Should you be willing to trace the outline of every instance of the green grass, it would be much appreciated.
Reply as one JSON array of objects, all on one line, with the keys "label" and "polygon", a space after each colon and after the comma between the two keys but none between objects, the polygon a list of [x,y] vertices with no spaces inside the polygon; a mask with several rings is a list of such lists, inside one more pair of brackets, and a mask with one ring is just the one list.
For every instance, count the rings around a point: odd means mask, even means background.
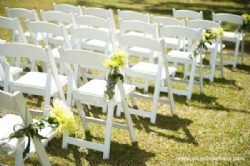
[{"label": "green grass", "polygon": [[[132,145],[129,138],[129,134],[125,131],[117,129],[113,129],[110,155],[110,159],[103,161],[101,152],[70,145],[66,150],[61,149],[62,141],[62,137],[56,138],[50,141],[46,149],[52,165],[138,165],[236,165],[250,165],[250,159],[250,90],[249,86],[250,74],[250,40],[249,31],[246,33],[245,50],[245,61],[243,65],[238,61],[237,69],[233,70],[230,66],[224,66],[225,77],[221,78],[219,72],[216,72],[214,83],[204,80],[204,93],[200,95],[198,87],[194,87],[192,100],[188,100],[182,96],[174,95],[177,116],[171,117],[168,105],[159,104],[157,119],[156,124],[150,124],[149,119],[132,115],[138,144]],[[2,0],[0,3],[0,15],[7,16],[3,7],[20,7],[48,10],[52,9],[52,3],[69,3],[75,5],[92,6],[116,9],[128,9],[156,15],[171,15],[173,8],[180,9],[203,10],[205,19],[211,19],[211,12],[228,12],[237,14],[241,14],[249,12],[249,4],[244,0],[225,0],[215,1],[209,0],[205,1],[197,0],[178,0],[174,1],[162,0],[107,0],[105,1],[95,0],[16,0]],[[92,141],[103,142],[104,127],[91,126]],[[25,96],[30,107],[41,107],[42,98]],[[76,137],[84,139],[85,134],[80,123],[78,116],[76,116],[77,128]],[[39,165],[37,155],[33,155],[25,161],[25,165]],[[14,165],[14,159],[0,155],[0,164]],[[137,105],[141,108],[150,109],[151,103],[146,103],[140,100]],[[105,117],[100,114],[100,109],[94,108],[90,111],[95,116]],[[6,33],[0,30],[1,37],[7,37],[11,33]],[[232,49],[230,46],[226,49]]]}]

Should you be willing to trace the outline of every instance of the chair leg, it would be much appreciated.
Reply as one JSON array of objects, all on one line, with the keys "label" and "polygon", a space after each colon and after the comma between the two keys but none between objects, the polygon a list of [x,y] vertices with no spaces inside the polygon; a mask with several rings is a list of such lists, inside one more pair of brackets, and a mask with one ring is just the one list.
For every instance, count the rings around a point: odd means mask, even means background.
[{"label": "chair leg", "polygon": [[220,67],[221,73],[221,77],[224,78],[224,66],[223,53],[223,44],[221,40],[220,45],[220,54],[219,52],[220,56]]},{"label": "chair leg", "polygon": [[109,102],[108,109],[106,124],[105,134],[104,147],[105,147],[103,153],[103,159],[107,159],[109,158],[110,148],[111,139],[112,131],[113,118],[114,112],[114,106],[111,102],[110,104]]},{"label": "chair leg", "polygon": [[242,59],[242,64],[244,64],[244,36],[241,43],[241,47]]},{"label": "chair leg", "polygon": [[193,86],[194,82],[195,67],[195,61],[193,61],[191,66],[190,77],[188,83],[187,98],[187,99],[191,99]]},{"label": "chair leg", "polygon": [[236,68],[238,57],[238,53],[240,42],[239,40],[236,42],[234,54],[233,64],[233,68]]},{"label": "chair leg", "polygon": [[86,117],[82,103],[78,100],[75,100],[76,107],[78,111],[81,121],[85,130],[89,131],[90,129],[90,128],[87,122],[86,121]]},{"label": "chair leg", "polygon": [[210,67],[211,65],[210,78],[209,77],[211,83],[212,82],[214,81],[215,69],[216,63],[217,51],[212,52],[210,53],[211,57],[211,60]]},{"label": "chair leg", "polygon": [[150,122],[153,124],[155,124],[156,120],[157,111],[158,103],[160,92],[160,87],[159,89],[160,85],[160,82],[156,82],[156,83],[153,96],[152,110],[151,115]]}]

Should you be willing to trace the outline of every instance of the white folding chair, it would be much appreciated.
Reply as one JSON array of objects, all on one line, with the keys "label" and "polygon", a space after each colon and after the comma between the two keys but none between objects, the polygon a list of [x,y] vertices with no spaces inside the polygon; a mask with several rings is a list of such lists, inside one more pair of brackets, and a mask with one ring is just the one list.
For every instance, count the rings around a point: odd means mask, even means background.
[{"label": "white folding chair", "polygon": [[[30,11],[30,9],[20,8],[13,8],[5,7],[6,11],[8,15],[8,17],[13,18],[17,18],[22,20],[25,19],[23,20],[30,19],[28,20],[38,21],[40,20],[38,16],[37,11],[35,9],[31,9]],[[24,30],[24,34],[28,41],[32,41],[30,34],[28,31],[25,31]],[[20,34],[15,31],[15,33],[13,33],[13,37],[12,41],[16,41],[16,39],[18,39]],[[21,24],[25,27],[22,28],[25,30],[26,29],[25,24]],[[41,37],[38,39],[42,39]]]},{"label": "white folding chair", "polygon": [[61,59],[60,60],[60,55],[58,51],[58,47],[60,46],[64,46],[66,48],[71,48],[71,44],[69,39],[68,37],[68,33],[64,25],[59,25],[47,22],[41,21],[35,21],[31,22],[30,20],[25,21],[27,22],[28,28],[31,34],[33,40],[33,44],[37,45],[38,47],[42,43],[38,41],[37,40],[37,34],[41,34],[43,38],[43,45],[46,46],[50,45],[52,49],[52,53],[54,57],[56,62],[59,66],[59,73],[62,74],[63,74],[64,71]]},{"label": "white folding chair", "polygon": [[198,12],[193,10],[176,10],[174,7],[173,9],[173,18],[181,19],[185,19],[184,25],[186,26],[186,20],[190,20],[191,18],[191,20],[196,19],[203,19],[203,12],[201,11]]},{"label": "white folding chair", "polygon": [[[188,42],[184,50],[171,50],[167,53],[167,57],[168,61],[172,63],[176,66],[178,64],[184,65],[184,73],[182,78],[181,75],[180,75],[170,78],[174,82],[178,82],[188,86],[184,87],[180,85],[176,87],[173,84],[173,92],[174,94],[183,95],[187,96],[187,99],[191,99],[193,87],[193,85],[198,83],[200,86],[200,92],[204,91],[203,90],[203,85],[202,87],[203,82],[202,69],[202,59],[204,56],[199,54],[195,57],[193,57],[195,49],[196,49],[201,37],[201,29],[196,29],[187,27],[170,25],[168,26],[161,26],[160,28],[161,33],[164,33],[165,36],[173,37],[177,37],[180,41],[184,39]],[[199,83],[194,80],[195,75],[195,71],[197,64],[199,67]]]},{"label": "white folding chair", "polygon": [[[140,21],[134,20],[124,20],[120,19],[119,21],[120,33],[123,34],[129,34],[143,36],[155,39],[157,39],[159,38],[158,29],[158,25]],[[134,48],[130,48],[134,51],[142,52],[143,53],[148,54],[152,51],[148,49],[145,49],[147,50],[140,48],[136,47],[132,47]],[[146,57],[139,56],[141,57],[138,57],[140,62],[141,61],[144,60],[141,58],[150,58],[146,60],[152,63],[155,58],[153,55],[153,53],[151,57],[148,57],[148,55],[144,56]]]},{"label": "white folding chair", "polygon": [[67,13],[72,13],[78,15],[83,15],[82,10],[80,5],[76,6],[69,4],[61,4],[53,3],[53,7],[55,11],[59,11]]},{"label": "white folding chair", "polygon": [[[57,97],[65,101],[65,98],[62,87],[66,85],[68,81],[66,76],[58,75],[58,73],[52,53],[50,47],[42,48],[39,46],[29,44],[17,43],[6,43],[4,44],[0,44],[0,54],[5,57],[21,57],[30,58],[46,65],[47,70],[46,72],[30,71],[21,75],[18,79],[14,80],[9,73],[10,71],[10,64],[6,61],[4,66],[5,68],[5,78],[4,80],[7,86],[6,90],[11,92],[16,91],[20,91],[24,93],[42,96],[44,96],[44,105],[50,105],[50,97]],[[48,115],[48,110],[44,109],[44,115]]]},{"label": "white folding chair", "polygon": [[[136,141],[133,125],[128,108],[128,104],[126,100],[126,96],[133,92],[135,89],[134,85],[123,84],[119,80],[117,84],[117,88],[116,97],[114,101],[109,103],[105,102],[103,97],[106,86],[106,80],[101,80],[95,79],[88,81],[85,77],[86,82],[81,86],[78,86],[76,78],[78,74],[77,69],[72,70],[71,66],[76,66],[84,69],[88,68],[100,70],[107,70],[103,63],[110,57],[107,55],[98,53],[86,50],[73,49],[66,50],[62,48],[59,49],[62,58],[68,68],[69,74],[69,80],[67,96],[67,101],[68,105],[71,105],[71,100],[74,100],[84,128],[86,131],[90,130],[88,123],[95,123],[101,125],[105,125],[105,133],[104,144],[100,143],[97,143],[85,140],[81,140],[70,136],[66,132],[63,137],[63,148],[67,148],[68,144],[71,144],[92,149],[97,150],[103,152],[103,158],[105,159],[109,158],[112,127],[128,130],[130,135],[131,141],[134,142]],[[96,106],[99,107],[108,107],[107,116],[106,120],[92,117],[85,115],[86,109],[87,108],[81,104]],[[122,103],[123,108],[125,115],[126,123],[122,124],[113,122],[114,107],[119,103]]]},{"label": "white folding chair", "polygon": [[[158,24],[158,26],[173,25],[184,26],[184,19],[180,20],[176,18],[169,17],[163,16],[155,16],[151,15],[150,18],[150,22]],[[164,36],[164,33],[159,32],[159,36],[164,39],[165,43],[168,48],[177,49],[183,49],[187,43],[187,41],[183,40],[182,39],[180,44],[177,42],[179,41],[178,39],[174,37],[170,37]]]},{"label": "white folding chair", "polygon": [[64,13],[66,12],[52,10],[48,11],[40,10],[40,11],[42,18],[43,21],[54,23],[60,25],[65,25],[66,29],[69,31],[74,24],[75,24],[74,15],[71,13]]},{"label": "white folding chair", "polygon": [[[14,128],[18,126],[22,125],[26,127],[37,120],[33,120],[29,110],[27,109],[27,105],[22,93],[18,92],[11,93],[5,92],[0,90],[0,108],[17,113],[18,115],[14,114],[10,114],[6,115],[0,119],[0,126],[2,126],[0,132],[0,154],[4,155],[9,156],[15,159],[15,166],[23,166],[26,159],[33,153],[37,153],[39,160],[42,165],[50,166],[51,165],[44,146],[55,136],[55,133],[51,127],[47,126],[38,132],[39,134],[47,138],[40,140],[36,138],[30,138],[32,139],[30,147],[30,151],[28,155],[23,159],[23,154],[24,148],[27,144],[28,137],[22,138],[14,138],[9,141],[8,139],[2,141],[1,139],[7,138],[10,134],[14,133]],[[13,153],[5,151],[11,148]]]},{"label": "white folding chair", "polygon": [[[170,75],[176,71],[176,67],[169,67],[166,59],[165,50],[165,45],[163,39],[155,39],[149,38],[142,36],[132,35],[128,35],[124,34],[118,36],[120,47],[125,50],[130,56],[137,53],[129,49],[132,47],[139,47],[150,50],[154,52],[154,54],[158,54],[157,64],[148,62],[140,62],[131,67],[127,67],[125,71],[126,80],[131,84],[135,85],[138,88],[143,88],[145,85],[143,80],[149,80],[154,82],[154,87],[153,98],[152,96],[140,93],[133,93],[133,96],[152,101],[152,106],[151,111],[147,111],[136,109],[131,108],[130,111],[131,114],[135,114],[141,116],[150,118],[150,123],[155,123],[156,119],[158,103],[159,102],[165,103],[170,105],[171,113],[175,114],[174,100],[172,90],[170,79]],[[160,92],[168,92],[168,99],[160,98]],[[164,81],[166,86],[162,86]],[[148,56],[152,56],[149,53]]]},{"label": "white folding chair", "polygon": [[111,27],[113,30],[117,30],[116,29],[115,21],[113,11],[112,9],[107,9],[95,7],[82,7],[83,14],[86,15],[91,15],[99,17],[106,19],[109,19],[111,23]]},{"label": "white folding chair", "polygon": [[73,45],[74,48],[85,49],[94,51],[98,51],[103,53],[111,55],[116,47],[114,33],[113,31],[105,31],[100,29],[94,28],[84,27],[80,27],[78,28],[72,28],[70,32]]},{"label": "white folding chair", "polygon": [[[14,18],[9,18],[0,16],[0,29],[6,30],[6,31],[10,30],[14,32],[17,31],[20,35],[18,36],[20,36],[18,40],[20,42],[27,43],[26,37],[24,35],[22,27],[18,18],[12,19]],[[11,63],[16,66],[12,66],[11,69],[11,74],[12,76],[16,76],[22,72],[23,70],[20,66],[20,59],[15,59],[17,60],[11,59]],[[3,66],[4,63],[2,62],[6,60],[6,59],[0,55],[0,61]],[[1,42],[0,43],[4,43],[9,40],[7,39],[1,40],[0,38]],[[14,42],[13,40],[12,42]]]},{"label": "white folding chair", "polygon": [[[221,39],[216,39],[218,40],[214,40],[212,44],[210,44],[206,43],[207,50],[204,49],[204,52],[208,52],[210,55],[209,62],[209,66],[203,66],[203,70],[204,68],[208,68],[210,71],[210,73],[208,74],[204,74],[203,72],[203,77],[206,78],[207,78],[211,81],[209,82],[213,82],[215,73],[216,68],[217,69],[221,71],[221,75],[222,77],[224,76],[223,71],[223,58],[221,52],[223,48],[223,46],[221,42]],[[204,30],[210,30],[213,28],[219,28],[220,26],[220,24],[210,20],[188,20],[186,26],[192,28],[200,28]],[[220,62],[219,67],[216,67],[217,56],[219,52],[220,57],[219,57],[221,64]]]},{"label": "white folding chair", "polygon": [[[238,33],[237,28],[243,24],[243,17],[238,15],[227,13],[212,13],[212,20],[217,22],[221,23],[221,25],[224,30],[223,36],[222,38],[222,42],[226,42],[235,43],[234,50],[234,52],[229,52],[223,51],[222,56],[228,58],[223,59],[223,64],[228,64],[233,66],[233,68],[236,68],[239,54],[239,48],[241,44],[241,56],[242,64],[244,61],[244,31],[239,32]],[[232,27],[237,27],[234,29],[228,29],[227,26],[229,25]]]}]

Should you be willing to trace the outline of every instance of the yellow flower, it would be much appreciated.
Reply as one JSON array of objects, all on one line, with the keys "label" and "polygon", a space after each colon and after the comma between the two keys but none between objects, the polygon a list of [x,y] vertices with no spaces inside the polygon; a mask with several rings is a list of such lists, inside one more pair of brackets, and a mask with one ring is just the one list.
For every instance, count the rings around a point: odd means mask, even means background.
[{"label": "yellow flower", "polygon": [[115,49],[114,55],[109,59],[104,62],[104,64],[106,67],[113,68],[120,68],[125,67],[126,63],[126,60],[128,56],[126,52],[124,50],[118,49],[116,51]]},{"label": "yellow flower", "polygon": [[246,14],[243,14],[243,18],[245,22],[246,22],[250,21],[250,15]]},{"label": "yellow flower", "polygon": [[218,29],[220,37],[222,37],[224,32],[223,29],[224,28],[219,27]]},{"label": "yellow flower", "polygon": [[112,59],[107,59],[106,61],[105,59],[104,65],[107,67],[111,68],[118,67],[119,64],[115,61]]},{"label": "yellow flower", "polygon": [[53,102],[53,107],[51,108],[50,117],[51,119],[52,117],[53,121],[58,123],[59,125],[57,130],[60,135],[63,131],[68,130],[70,134],[75,132],[75,121],[74,116],[72,111],[70,111],[70,108],[66,106],[66,105],[62,100],[54,99]]},{"label": "yellow flower", "polygon": [[215,38],[216,39],[220,36],[220,32],[219,29],[215,28],[212,28],[211,31],[212,34]]}]

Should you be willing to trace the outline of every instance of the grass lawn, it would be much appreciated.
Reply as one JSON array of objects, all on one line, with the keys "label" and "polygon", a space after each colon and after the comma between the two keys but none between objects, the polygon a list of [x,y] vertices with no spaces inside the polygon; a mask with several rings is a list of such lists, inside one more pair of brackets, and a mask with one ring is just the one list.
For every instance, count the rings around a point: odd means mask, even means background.
[{"label": "grass lawn", "polygon": [[[224,66],[225,77],[221,79],[220,72],[216,71],[214,83],[204,79],[204,93],[200,95],[198,86],[194,88],[192,99],[188,100],[183,96],[174,95],[177,116],[171,117],[169,106],[159,104],[157,119],[156,124],[151,124],[147,118],[132,116],[138,143],[133,145],[131,144],[128,132],[117,129],[113,129],[110,155],[110,159],[103,161],[101,152],[70,145],[66,150],[62,149],[62,137],[52,139],[46,148],[48,154],[52,165],[74,165],[78,166],[83,165],[131,165],[135,166],[140,165],[225,165],[250,165],[250,67],[250,32],[248,28],[245,43],[245,60],[243,65],[238,61],[237,69],[234,69],[230,66]],[[172,8],[180,9],[201,10],[204,14],[204,19],[211,19],[211,12],[220,13],[226,12],[240,15],[244,13],[250,14],[250,0],[177,0],[176,1],[164,0],[63,0],[1,0],[0,5],[0,15],[7,16],[4,7],[22,7],[30,9],[42,10],[51,10],[53,2],[60,3],[69,3],[75,5],[100,7],[113,9],[115,13],[118,8],[123,10],[127,9],[155,15],[172,15]],[[104,128],[102,127],[92,126],[91,131],[93,141],[103,142]],[[26,96],[29,107],[40,107],[43,99],[35,96],[31,97]],[[76,114],[77,130],[76,137],[84,139],[85,135],[79,118]],[[25,165],[29,166],[34,165],[39,165],[37,155],[33,155],[25,161]],[[14,159],[0,155],[0,164],[10,165],[14,165]],[[149,109],[152,104],[141,101],[137,105],[142,108]],[[0,29],[1,37],[10,39],[10,33]],[[94,107],[91,113],[95,116],[105,116],[100,114],[100,109]],[[231,50],[234,49],[230,46],[225,49]]]}]

